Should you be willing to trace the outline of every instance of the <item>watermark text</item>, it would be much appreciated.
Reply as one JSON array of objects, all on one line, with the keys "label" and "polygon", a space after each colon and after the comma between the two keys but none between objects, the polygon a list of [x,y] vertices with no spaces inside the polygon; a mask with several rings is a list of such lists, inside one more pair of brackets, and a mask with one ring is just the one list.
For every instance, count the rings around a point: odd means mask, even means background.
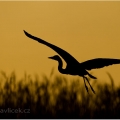
[{"label": "watermark text", "polygon": [[17,108],[15,109],[9,108],[5,109],[0,109],[0,113],[30,113],[30,109],[25,109]]}]

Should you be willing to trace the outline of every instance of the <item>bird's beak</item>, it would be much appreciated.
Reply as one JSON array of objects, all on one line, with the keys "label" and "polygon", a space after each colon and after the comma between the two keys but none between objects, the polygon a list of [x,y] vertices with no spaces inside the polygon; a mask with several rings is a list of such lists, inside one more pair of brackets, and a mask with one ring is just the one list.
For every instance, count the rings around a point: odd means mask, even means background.
[{"label": "bird's beak", "polygon": [[53,59],[53,57],[48,57],[49,59]]}]

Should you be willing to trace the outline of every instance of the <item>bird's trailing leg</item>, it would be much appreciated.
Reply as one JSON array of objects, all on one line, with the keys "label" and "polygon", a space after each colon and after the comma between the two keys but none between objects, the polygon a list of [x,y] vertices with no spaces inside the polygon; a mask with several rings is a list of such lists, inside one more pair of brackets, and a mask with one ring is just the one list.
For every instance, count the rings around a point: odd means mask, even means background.
[{"label": "bird's trailing leg", "polygon": [[85,81],[85,77],[83,77],[86,90],[88,91],[86,92],[90,92],[88,90],[88,88]]},{"label": "bird's trailing leg", "polygon": [[91,85],[90,85],[89,81],[87,77],[84,77],[87,81],[90,86],[90,87],[94,94],[95,94],[95,92]]}]

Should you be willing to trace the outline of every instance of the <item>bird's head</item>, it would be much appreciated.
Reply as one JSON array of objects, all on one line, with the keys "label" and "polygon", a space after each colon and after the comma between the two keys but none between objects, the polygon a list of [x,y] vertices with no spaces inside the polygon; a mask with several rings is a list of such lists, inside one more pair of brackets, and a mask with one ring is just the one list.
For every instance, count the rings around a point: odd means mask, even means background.
[{"label": "bird's head", "polygon": [[60,57],[57,55],[55,55],[47,58],[52,59],[58,61],[60,60]]}]

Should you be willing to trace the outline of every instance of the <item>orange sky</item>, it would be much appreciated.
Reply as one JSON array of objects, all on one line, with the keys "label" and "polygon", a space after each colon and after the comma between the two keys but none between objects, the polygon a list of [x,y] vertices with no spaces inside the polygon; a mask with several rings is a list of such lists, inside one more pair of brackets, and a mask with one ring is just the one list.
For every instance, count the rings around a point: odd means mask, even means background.
[{"label": "orange sky", "polygon": [[[5,70],[8,74],[14,70],[15,70],[17,75],[22,77],[25,71],[30,74],[38,73],[39,74],[45,73],[45,74],[49,75],[54,66],[56,73],[58,73],[57,69],[58,63],[54,61],[48,59],[48,57],[57,54],[51,49],[33,40],[28,38],[24,35],[23,30],[25,30],[30,33],[62,48],[67,51],[72,55],[80,62],[99,57],[106,58],[120,58],[120,2],[39,2],[4,2],[0,1],[0,34],[1,32],[0,39],[0,70]],[[91,70],[92,74],[101,80],[106,80],[107,82],[108,77],[106,71],[110,72],[114,79],[116,83],[120,82],[119,80],[120,76],[120,65],[113,65],[113,66],[102,68],[104,69]]]}]

